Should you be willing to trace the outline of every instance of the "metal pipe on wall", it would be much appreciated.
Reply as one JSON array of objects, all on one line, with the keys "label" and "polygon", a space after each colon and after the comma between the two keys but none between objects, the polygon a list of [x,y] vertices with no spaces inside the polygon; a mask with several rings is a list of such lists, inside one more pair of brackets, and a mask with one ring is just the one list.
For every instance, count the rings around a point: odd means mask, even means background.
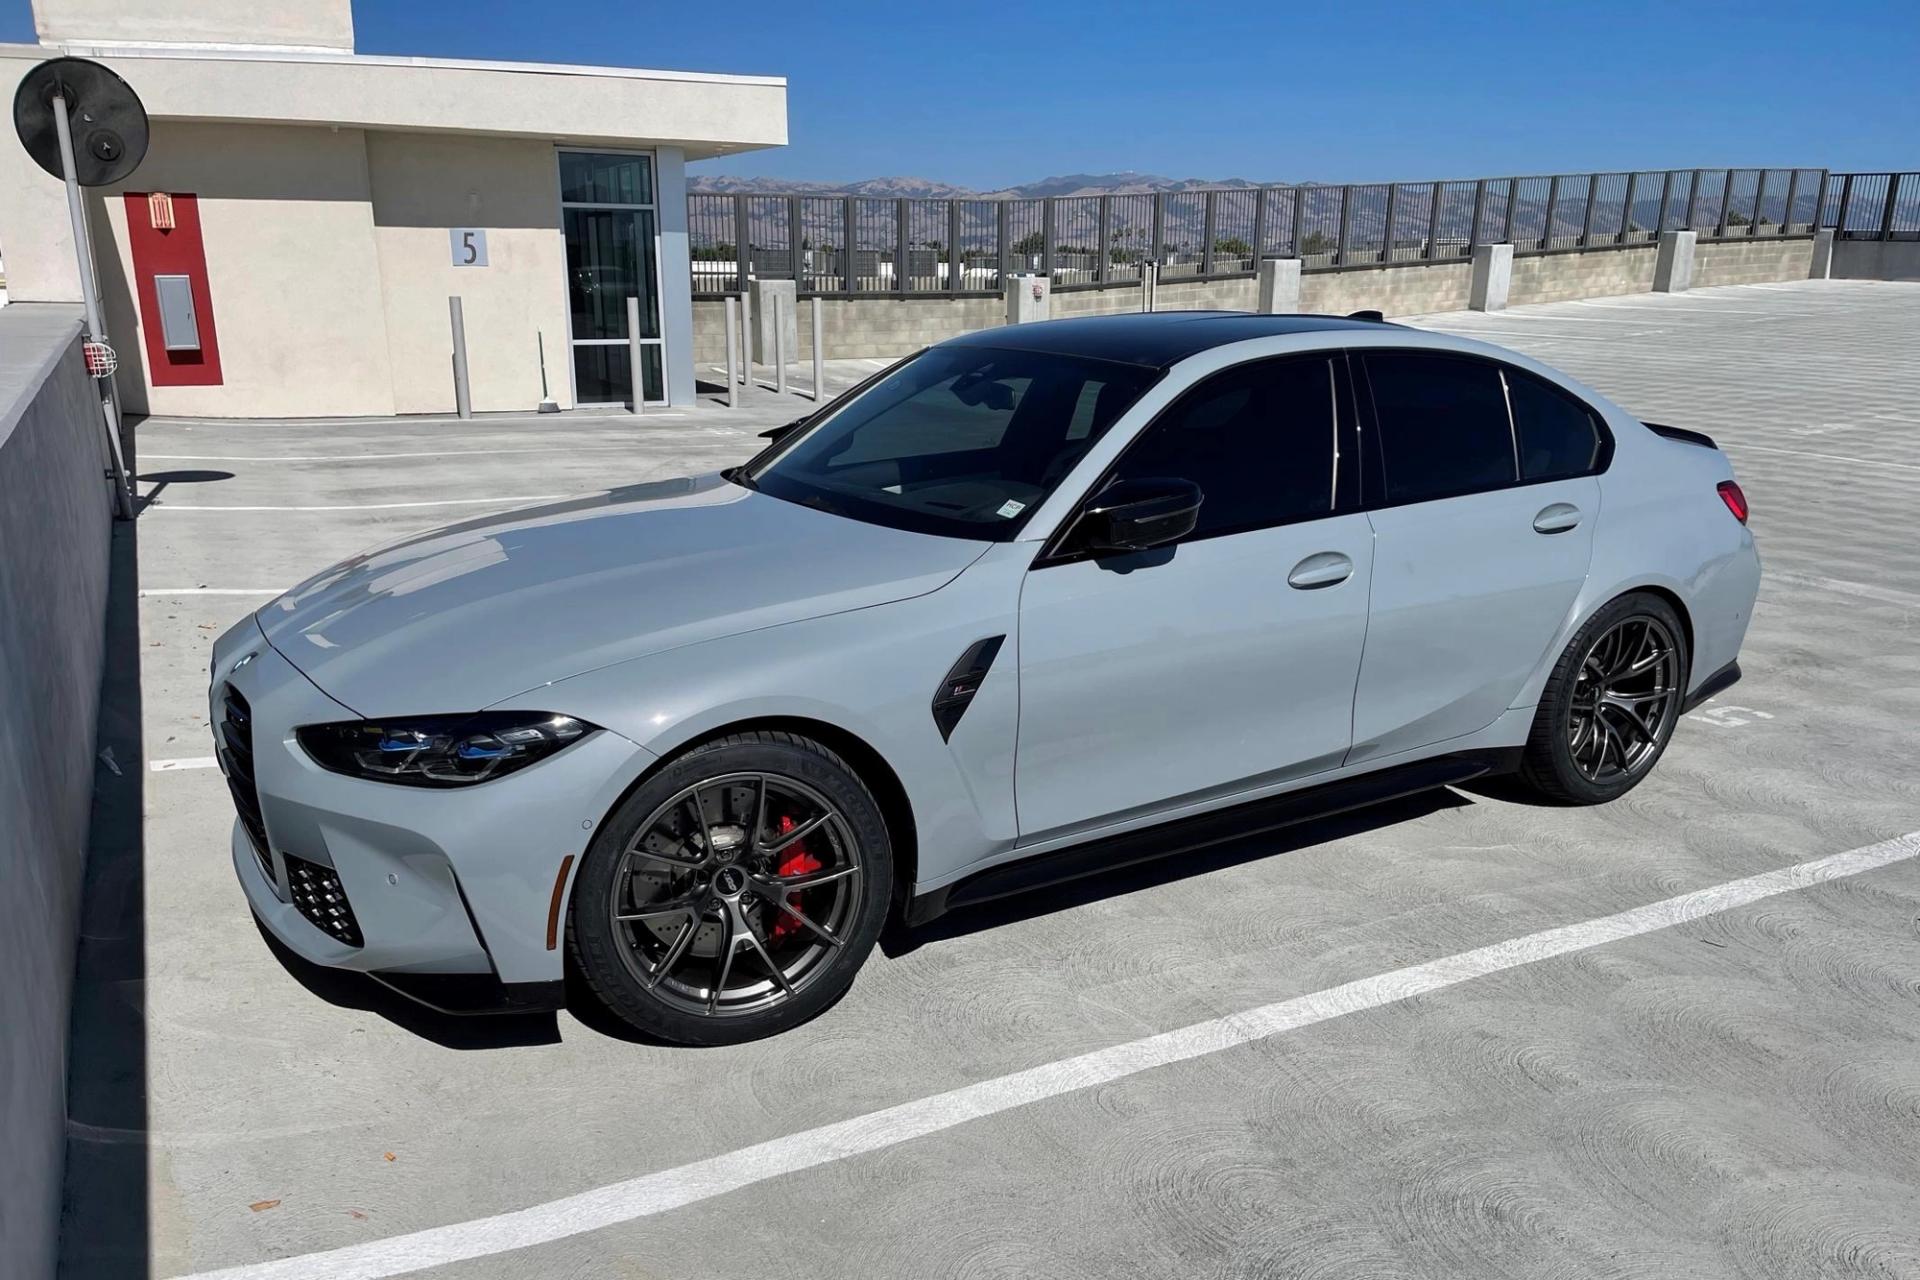
[{"label": "metal pipe on wall", "polygon": [[452,358],[457,416],[461,419],[471,419],[472,415],[462,299],[458,296],[449,296],[452,345]]}]

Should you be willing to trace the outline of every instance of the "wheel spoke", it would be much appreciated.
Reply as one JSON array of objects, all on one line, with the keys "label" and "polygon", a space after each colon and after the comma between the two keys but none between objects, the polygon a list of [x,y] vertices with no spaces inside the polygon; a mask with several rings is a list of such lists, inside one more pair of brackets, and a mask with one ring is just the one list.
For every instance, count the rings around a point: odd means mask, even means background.
[{"label": "wheel spoke", "polygon": [[720,917],[720,931],[721,935],[718,953],[718,972],[709,991],[707,1012],[711,1015],[717,1011],[719,1000],[729,978],[736,950],[735,909],[729,904],[723,907]]},{"label": "wheel spoke", "polygon": [[758,850],[762,847],[765,827],[768,793],[768,778],[763,774],[758,777],[759,784],[756,798],[754,816],[748,846],[750,850]]},{"label": "wheel spoke", "polygon": [[664,902],[647,904],[645,909],[633,912],[615,914],[614,919],[619,922],[626,923],[679,915],[698,916],[698,906],[704,895],[688,895]]},{"label": "wheel spoke", "polygon": [[792,917],[797,922],[818,936],[833,947],[843,946],[843,939],[830,930],[814,921],[786,899],[783,893],[771,899],[778,907]]},{"label": "wheel spoke", "polygon": [[767,846],[764,852],[771,856],[775,856],[821,827],[829,820],[832,815],[830,811],[824,812],[783,834],[780,839]]},{"label": "wheel spoke", "polygon": [[772,877],[769,886],[783,893],[794,893],[850,878],[859,874],[860,868],[856,865],[850,865],[832,870],[790,877]]},{"label": "wheel spoke", "polygon": [[640,859],[682,869],[695,869],[701,864],[701,858],[676,856],[645,848],[643,844],[637,843],[634,847],[627,851],[626,857]]},{"label": "wheel spoke", "polygon": [[703,851],[711,853],[712,826],[707,813],[701,786],[695,785],[692,796]]},{"label": "wheel spoke", "polygon": [[794,990],[783,969],[776,963],[759,938],[749,926],[745,931],[745,937],[750,947],[760,960],[763,966],[785,994],[792,995]]},{"label": "wheel spoke", "polygon": [[646,981],[649,990],[655,987],[669,975],[674,967],[684,958],[699,927],[699,916],[690,913],[686,924],[669,945],[658,963],[654,965]]}]

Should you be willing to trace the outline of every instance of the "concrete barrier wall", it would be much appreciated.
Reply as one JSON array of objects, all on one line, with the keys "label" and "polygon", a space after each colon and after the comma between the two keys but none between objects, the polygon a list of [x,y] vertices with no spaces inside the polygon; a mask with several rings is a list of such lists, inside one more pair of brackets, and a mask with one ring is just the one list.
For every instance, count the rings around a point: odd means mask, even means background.
[{"label": "concrete barrier wall", "polygon": [[[999,298],[891,297],[823,298],[824,354],[828,359],[895,356],[958,334],[1005,323],[1005,303]],[[1391,317],[1467,309],[1471,284],[1471,263],[1460,261],[1305,274],[1301,283],[1301,310],[1333,314],[1376,308]],[[1513,260],[1509,305],[1647,292],[1652,288],[1657,248],[1647,246],[1522,256]],[[1702,243],[1696,253],[1694,287],[1806,279],[1813,258],[1810,238]],[[1256,278],[1161,282],[1156,309],[1255,310],[1259,296]],[[1052,318],[1139,311],[1142,297],[1136,286],[1052,293]],[[695,359],[707,379],[724,358],[723,303],[709,300],[694,303]],[[810,303],[803,298],[799,305],[800,337],[795,360],[810,359]],[[1890,246],[1915,249],[1912,269],[1920,271],[1920,246]]]},{"label": "concrete barrier wall", "polygon": [[1836,279],[1863,279],[1897,281],[1920,281],[1920,241],[1863,241],[1837,240],[1834,245],[1830,276]]},{"label": "concrete barrier wall", "polygon": [[0,1107],[0,1276],[38,1279],[53,1276],[62,1189],[69,1011],[72,995],[80,894],[92,788],[111,524],[106,445],[95,388],[81,364],[77,307],[14,304],[0,309],[0,887]]}]

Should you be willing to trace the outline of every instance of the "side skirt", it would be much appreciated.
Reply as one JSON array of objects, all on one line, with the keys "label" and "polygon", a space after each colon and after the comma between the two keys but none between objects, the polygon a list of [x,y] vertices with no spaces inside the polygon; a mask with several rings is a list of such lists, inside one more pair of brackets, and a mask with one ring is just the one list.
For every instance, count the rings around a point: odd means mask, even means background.
[{"label": "side skirt", "polygon": [[905,919],[909,927],[925,924],[952,910],[1273,830],[1518,768],[1520,748],[1501,748],[1436,757],[1256,800],[1191,817],[1103,838],[992,867],[910,900]]}]

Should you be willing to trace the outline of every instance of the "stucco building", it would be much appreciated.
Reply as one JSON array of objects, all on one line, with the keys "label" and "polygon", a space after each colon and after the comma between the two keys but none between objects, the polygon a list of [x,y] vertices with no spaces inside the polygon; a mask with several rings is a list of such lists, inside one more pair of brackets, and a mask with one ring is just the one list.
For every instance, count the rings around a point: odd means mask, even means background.
[{"label": "stucco building", "polygon": [[[475,411],[529,411],[541,400],[541,348],[551,394],[563,407],[630,400],[626,297],[639,296],[647,402],[686,403],[694,394],[694,368],[684,169],[688,161],[786,142],[784,79],[605,67],[356,55],[349,0],[34,0],[38,45],[0,45],[0,83],[7,91],[40,59],[66,54],[108,65],[139,93],[152,120],[150,153],[126,183],[86,192],[107,327],[121,359],[121,389],[130,410],[168,415],[297,417],[453,411],[449,297],[461,297]],[[80,290],[62,188],[10,137],[0,139],[0,243],[12,302],[78,301]]]}]

